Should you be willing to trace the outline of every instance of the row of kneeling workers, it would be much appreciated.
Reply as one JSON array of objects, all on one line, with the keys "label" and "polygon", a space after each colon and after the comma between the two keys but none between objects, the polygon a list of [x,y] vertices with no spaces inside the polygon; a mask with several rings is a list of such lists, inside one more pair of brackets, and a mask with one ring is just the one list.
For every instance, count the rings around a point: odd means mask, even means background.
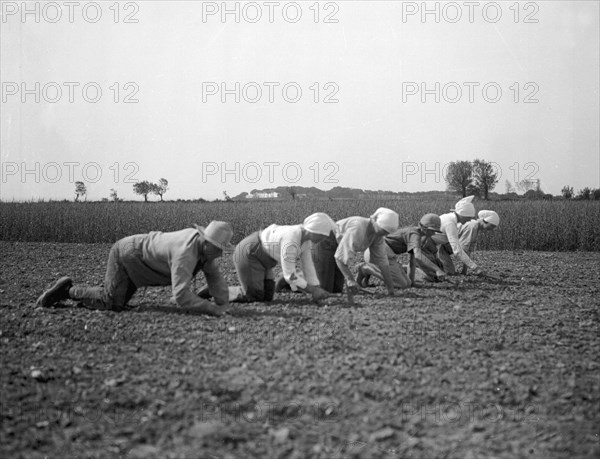
[{"label": "row of kneeling workers", "polygon": [[[228,222],[212,221],[206,228],[198,226],[174,232],[154,232],[129,236],[116,242],[110,250],[104,285],[100,287],[74,285],[70,277],[63,277],[41,295],[36,303],[47,308],[69,298],[88,308],[123,310],[137,289],[146,286],[172,286],[173,300],[182,307],[199,309],[210,314],[221,315],[230,302],[271,301],[277,291],[287,288],[308,293],[317,301],[327,297],[331,293],[341,293],[345,284],[350,293],[367,286],[372,276],[381,279],[392,297],[397,288],[401,289],[413,286],[418,271],[421,278],[430,281],[440,281],[456,273],[451,253],[463,263],[463,274],[470,270],[477,275],[485,274],[470,258],[480,231],[494,230],[499,225],[499,216],[495,211],[481,210],[476,220],[472,195],[457,202],[454,209],[443,215],[425,214],[417,225],[399,228],[399,215],[391,209],[380,208],[368,218],[353,216],[335,222],[325,213],[311,214],[299,225],[273,225],[249,235],[233,248],[230,242],[234,232]],[[228,286],[219,269],[218,259],[226,250],[234,250],[233,260],[240,286]],[[197,293],[191,292],[191,283],[198,271],[203,271],[207,285]],[[364,252],[365,262],[358,265],[356,278],[349,267],[357,252]],[[410,260],[407,270],[398,262],[398,254],[409,253]],[[273,270],[280,263],[282,274],[277,280]]]}]

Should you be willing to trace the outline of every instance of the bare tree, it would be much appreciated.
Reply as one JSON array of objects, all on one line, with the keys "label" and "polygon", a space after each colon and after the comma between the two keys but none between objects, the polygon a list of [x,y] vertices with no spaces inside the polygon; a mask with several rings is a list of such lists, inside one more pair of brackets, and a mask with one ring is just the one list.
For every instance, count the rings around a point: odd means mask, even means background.
[{"label": "bare tree", "polygon": [[109,197],[111,201],[116,202],[120,201],[119,200],[117,190],[113,188],[111,188]]},{"label": "bare tree", "polygon": [[75,194],[76,194],[75,199],[76,203],[79,199],[81,197],[87,196],[87,190],[86,185],[83,183],[85,182],[77,181],[75,183]]},{"label": "bare tree", "polygon": [[462,194],[462,197],[466,197],[468,188],[473,183],[473,167],[470,161],[458,161],[456,162],[451,162],[448,167],[447,173],[445,179],[447,183],[447,190]]},{"label": "bare tree", "polygon": [[498,182],[498,174],[494,170],[492,164],[483,160],[476,159],[473,163],[473,174],[475,185],[480,192],[483,193],[483,198],[487,201],[489,192],[493,190]]}]

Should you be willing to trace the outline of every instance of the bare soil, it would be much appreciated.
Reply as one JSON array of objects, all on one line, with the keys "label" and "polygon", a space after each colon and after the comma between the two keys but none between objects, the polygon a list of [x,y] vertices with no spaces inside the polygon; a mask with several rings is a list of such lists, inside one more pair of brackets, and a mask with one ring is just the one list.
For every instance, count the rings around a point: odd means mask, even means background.
[{"label": "bare soil", "polygon": [[[329,299],[326,306],[317,306],[302,295],[283,293],[271,304],[238,305],[224,318],[209,317],[169,304],[169,288],[150,288],[137,292],[129,310],[119,313],[81,309],[68,302],[62,308],[37,309],[35,299],[60,276],[70,275],[76,283],[101,284],[109,244],[0,243],[2,257],[0,279],[1,407],[0,455],[6,458],[243,458],[247,457],[316,458],[480,458],[573,458],[600,457],[600,286],[600,253],[481,252],[477,261],[503,279],[497,282],[468,276],[458,290],[445,283],[410,289],[391,299],[377,286],[375,295],[357,295],[359,305],[350,308],[342,297]],[[236,283],[230,259],[221,262],[229,283]]]}]

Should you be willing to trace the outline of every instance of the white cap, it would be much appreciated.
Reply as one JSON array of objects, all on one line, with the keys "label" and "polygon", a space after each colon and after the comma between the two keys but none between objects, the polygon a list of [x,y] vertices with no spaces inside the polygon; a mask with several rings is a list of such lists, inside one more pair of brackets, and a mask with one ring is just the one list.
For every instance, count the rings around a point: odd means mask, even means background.
[{"label": "white cap", "polygon": [[489,223],[493,224],[498,227],[500,220],[498,215],[495,211],[489,210],[481,210],[478,214],[478,218],[482,219]]},{"label": "white cap", "polygon": [[463,198],[455,204],[455,208],[452,210],[459,215],[465,217],[475,217],[475,208],[472,202],[473,198],[474,200],[474,195]]},{"label": "white cap", "polygon": [[375,213],[369,217],[376,222],[378,226],[390,233],[394,232],[398,228],[399,224],[399,215],[395,212],[387,208],[380,208],[375,211]]},{"label": "white cap", "polygon": [[306,217],[303,223],[303,227],[309,232],[323,235],[327,236],[333,231],[335,234],[336,226],[335,222],[326,214],[318,212]]}]

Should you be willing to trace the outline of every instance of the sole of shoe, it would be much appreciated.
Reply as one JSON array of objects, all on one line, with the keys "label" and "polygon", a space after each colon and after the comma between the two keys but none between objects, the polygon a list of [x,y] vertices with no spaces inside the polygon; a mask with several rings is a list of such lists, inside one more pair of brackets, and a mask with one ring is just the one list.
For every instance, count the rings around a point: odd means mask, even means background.
[{"label": "sole of shoe", "polygon": [[61,300],[69,298],[68,294],[68,290],[72,285],[72,280],[68,277],[62,277],[49,289],[44,292],[36,301],[36,305],[44,307],[49,307]]}]

